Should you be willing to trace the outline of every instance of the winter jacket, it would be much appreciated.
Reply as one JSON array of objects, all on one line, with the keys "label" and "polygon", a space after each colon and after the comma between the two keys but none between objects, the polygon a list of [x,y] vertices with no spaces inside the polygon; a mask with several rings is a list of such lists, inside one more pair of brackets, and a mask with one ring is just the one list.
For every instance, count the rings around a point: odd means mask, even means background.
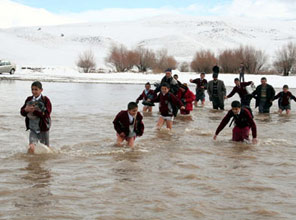
[{"label": "winter jacket", "polygon": [[[266,107],[270,107],[272,106],[272,102],[274,98],[275,94],[275,90],[274,89],[271,85],[267,84],[266,87]],[[256,100],[256,104],[255,107],[258,107],[260,103],[261,99],[261,95],[262,85],[258,85],[260,86],[257,86],[256,90],[252,93],[253,98],[257,99]]]},{"label": "winter jacket", "polygon": [[[114,128],[118,134],[121,134],[122,132],[127,136],[128,136],[130,131],[129,130],[130,123],[129,118],[128,111],[126,110],[127,111],[122,111],[117,114],[113,122],[114,126]],[[144,128],[143,117],[140,112],[137,112],[136,120],[134,124],[134,130],[137,136],[142,136],[144,132]]]},{"label": "winter jacket", "polygon": [[[193,92],[188,89],[184,92],[181,91],[181,89],[179,89],[177,96],[182,102],[183,103],[185,107],[185,111],[191,111],[193,110],[193,106],[192,102],[195,100],[195,96]],[[181,113],[182,115],[182,111],[181,109]]]},{"label": "winter jacket", "polygon": [[[221,80],[217,80],[218,82],[217,88],[218,90],[218,95],[220,103],[224,103],[224,98],[226,94],[226,88],[224,82]],[[209,81],[209,82],[207,86],[207,91],[211,102],[213,99],[213,88],[214,80],[213,80]]]}]

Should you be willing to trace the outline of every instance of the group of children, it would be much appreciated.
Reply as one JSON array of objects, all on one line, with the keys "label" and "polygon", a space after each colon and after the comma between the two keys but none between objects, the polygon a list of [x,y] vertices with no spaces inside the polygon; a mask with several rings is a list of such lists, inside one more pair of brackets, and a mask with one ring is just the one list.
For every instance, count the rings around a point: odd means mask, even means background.
[{"label": "group of children", "polygon": [[[196,84],[196,95],[190,90],[187,84],[178,81],[177,74],[173,78],[171,69],[168,69],[165,76],[155,90],[152,90],[149,82],[145,84],[145,89],[135,101],[128,104],[127,110],[119,112],[116,116],[113,122],[115,130],[117,134],[117,145],[121,147],[126,140],[128,147],[133,147],[136,137],[144,135],[144,128],[143,117],[138,110],[138,104],[141,99],[143,106],[143,112],[152,112],[153,103],[159,103],[159,111],[160,115],[156,128],[161,129],[165,122],[167,129],[172,129],[173,121],[176,116],[179,109],[181,114],[188,116],[193,109],[193,102],[196,107],[199,101],[203,107],[205,103],[205,92],[208,88],[208,84],[205,78],[205,73],[201,73],[198,79],[190,79],[190,82]],[[236,77],[235,82],[235,86],[230,94],[224,96],[224,100],[231,97],[236,93],[240,94],[241,102],[233,101],[231,105],[231,109],[222,120],[215,133],[214,140],[216,140],[218,135],[229,122],[231,119],[234,124],[232,139],[234,141],[243,141],[249,139],[250,130],[252,129],[253,143],[257,143],[257,129],[250,106],[250,102],[253,97],[257,98],[255,107],[259,106],[259,111],[264,112],[266,106],[271,106],[273,100],[279,99],[279,113],[286,111],[288,115],[291,109],[290,100],[293,99],[296,103],[296,98],[289,90],[287,85],[284,86],[282,91],[275,95],[264,83],[264,76],[261,80],[262,84],[256,88],[253,94],[249,94],[245,87],[253,84],[253,82],[241,82]],[[43,88],[41,82],[37,81],[31,84],[32,96],[28,97],[25,102],[20,111],[21,115],[25,117],[26,127],[30,131],[29,138],[29,147],[28,152],[33,154],[36,143],[40,141],[43,144],[49,147],[49,132],[51,125],[51,114],[52,108],[51,103],[48,97],[42,95]],[[211,85],[214,86],[212,99],[214,99],[215,85]]]}]

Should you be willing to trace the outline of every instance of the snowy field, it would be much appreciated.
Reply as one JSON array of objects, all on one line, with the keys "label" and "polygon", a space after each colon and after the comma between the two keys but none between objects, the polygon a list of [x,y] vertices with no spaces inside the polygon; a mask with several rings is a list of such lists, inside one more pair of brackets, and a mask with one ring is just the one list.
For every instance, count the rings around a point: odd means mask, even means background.
[{"label": "snowy field", "polygon": [[[50,68],[42,70],[42,72],[34,72],[31,70],[18,70],[14,75],[4,74],[0,75],[0,80],[27,80],[31,81],[38,80],[42,81],[59,82],[75,82],[80,83],[84,82],[91,83],[105,83],[128,84],[143,84],[149,81],[150,83],[159,82],[164,75],[165,74],[158,74],[126,73],[100,73],[102,74],[94,73],[80,73],[74,68],[60,67],[62,68]],[[276,88],[281,88],[285,84],[289,85],[290,88],[296,88],[296,76],[291,76],[287,77],[275,75],[264,75],[267,79],[268,83],[272,85]],[[173,74],[179,74],[179,80],[184,83],[189,83],[190,79],[198,78],[200,74],[194,73],[181,73],[177,71],[173,71]],[[226,86],[234,86],[234,78],[238,77],[238,74],[219,74],[219,79],[223,80]],[[250,75],[246,74],[245,77],[247,81],[253,81],[256,85],[260,84],[260,80],[263,75]],[[212,75],[207,73],[206,79],[211,80]]]}]

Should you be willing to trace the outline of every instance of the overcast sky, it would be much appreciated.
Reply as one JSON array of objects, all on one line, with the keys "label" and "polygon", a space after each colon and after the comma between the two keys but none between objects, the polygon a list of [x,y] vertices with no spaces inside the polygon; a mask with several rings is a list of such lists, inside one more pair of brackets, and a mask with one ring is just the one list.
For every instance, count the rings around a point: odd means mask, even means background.
[{"label": "overcast sky", "polygon": [[116,21],[127,20],[134,20],[153,16],[171,14],[169,15],[180,14],[198,16],[225,16],[259,18],[296,20],[296,0],[210,0],[206,1],[202,0],[82,0],[0,0],[0,28],[7,27],[41,25],[48,25],[69,23],[86,22]]}]

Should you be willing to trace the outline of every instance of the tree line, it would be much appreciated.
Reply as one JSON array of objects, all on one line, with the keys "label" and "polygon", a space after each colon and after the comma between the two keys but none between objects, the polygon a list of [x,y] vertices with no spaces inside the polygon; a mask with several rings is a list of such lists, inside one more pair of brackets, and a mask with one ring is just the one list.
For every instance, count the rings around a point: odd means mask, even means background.
[{"label": "tree line", "polygon": [[[197,72],[203,72],[210,73],[213,65],[218,64],[221,68],[221,72],[228,73],[237,73],[241,63],[244,64],[246,73],[253,74],[269,73],[288,75],[296,72],[296,44],[292,42],[289,42],[276,51],[273,63],[268,65],[268,57],[263,50],[259,50],[252,46],[243,46],[233,49],[224,49],[217,55],[209,50],[203,50],[197,51],[191,62],[184,62],[178,63],[174,56],[169,55],[167,50],[164,49],[156,51],[141,47],[134,49],[129,49],[123,45],[116,45],[111,48],[105,60],[106,64],[115,72],[126,72],[130,71],[141,72],[149,72],[158,73],[163,72],[166,68],[178,69],[182,72],[188,72],[192,71]],[[96,66],[95,56],[92,50],[87,50],[79,55],[76,64],[84,73],[95,72]]]}]

